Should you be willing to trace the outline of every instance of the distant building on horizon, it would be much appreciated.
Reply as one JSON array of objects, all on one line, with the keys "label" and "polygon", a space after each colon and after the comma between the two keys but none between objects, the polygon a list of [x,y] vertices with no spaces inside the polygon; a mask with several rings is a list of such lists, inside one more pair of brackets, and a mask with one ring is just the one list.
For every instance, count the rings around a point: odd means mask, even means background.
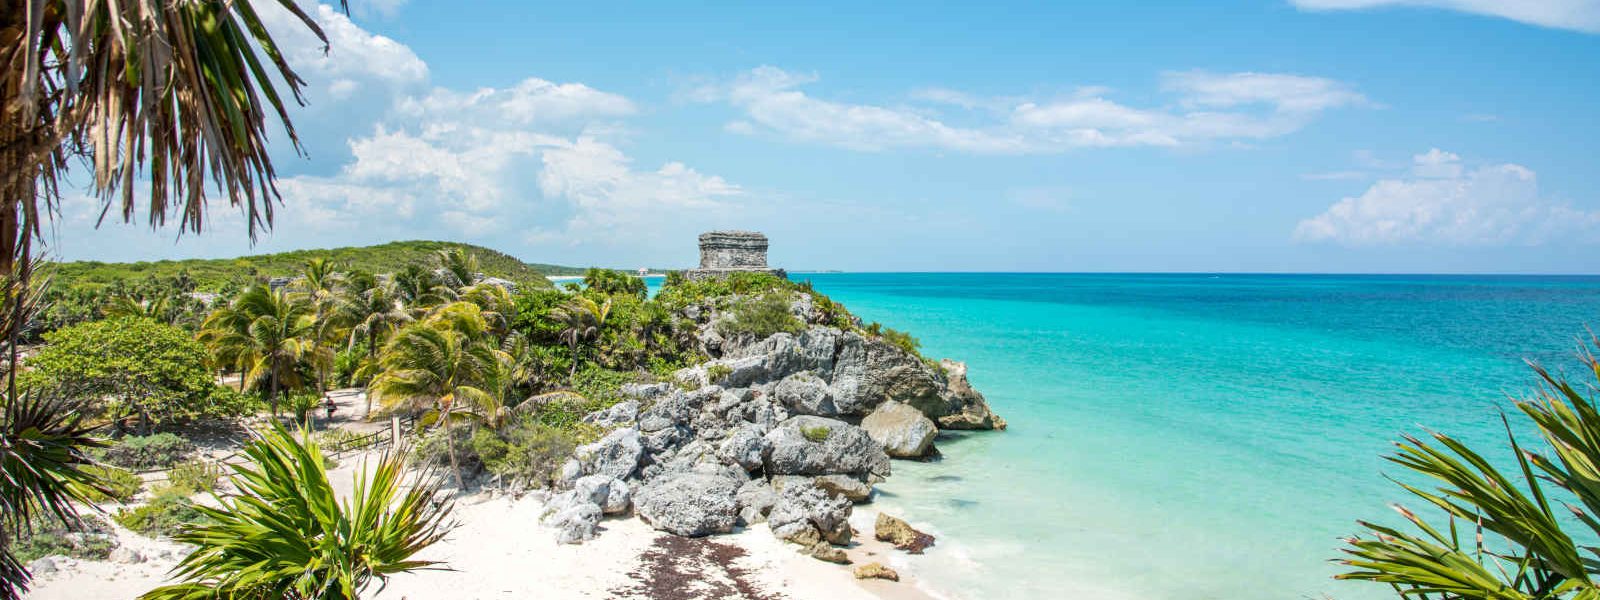
[{"label": "distant building on horizon", "polygon": [[763,233],[750,231],[723,230],[707,232],[698,236],[701,259],[699,268],[685,271],[684,276],[691,280],[709,279],[737,272],[765,272],[780,277],[787,277],[785,270],[769,267],[767,263],[768,239]]}]

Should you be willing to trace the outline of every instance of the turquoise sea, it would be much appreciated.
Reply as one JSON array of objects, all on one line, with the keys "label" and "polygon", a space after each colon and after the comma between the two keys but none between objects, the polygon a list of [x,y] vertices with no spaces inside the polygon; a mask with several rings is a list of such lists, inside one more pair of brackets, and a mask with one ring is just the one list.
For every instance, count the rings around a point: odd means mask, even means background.
[{"label": "turquoise sea", "polygon": [[1506,446],[1498,412],[1533,386],[1524,358],[1574,370],[1573,354],[1587,323],[1600,327],[1600,277],[1558,277],[1029,274],[797,274],[859,315],[917,335],[927,355],[967,361],[973,382],[1012,426],[1006,433],[941,436],[942,462],[899,462],[878,503],[934,530],[940,544],[911,566],[920,582],[946,595],[961,598],[1206,599],[1391,598],[1379,585],[1331,581],[1340,537],[1356,532],[1356,518],[1388,518],[1388,503],[1406,498],[1382,473],[1395,471],[1380,459],[1400,433],[1433,428],[1495,450]]}]

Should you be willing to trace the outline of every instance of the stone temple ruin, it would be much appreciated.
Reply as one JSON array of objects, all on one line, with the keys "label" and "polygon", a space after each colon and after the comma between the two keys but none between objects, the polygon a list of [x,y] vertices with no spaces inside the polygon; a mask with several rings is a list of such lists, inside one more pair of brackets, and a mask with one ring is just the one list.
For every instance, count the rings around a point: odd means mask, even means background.
[{"label": "stone temple ruin", "polygon": [[785,270],[768,267],[766,257],[768,242],[766,236],[758,232],[744,231],[714,231],[701,234],[699,240],[701,259],[699,268],[685,271],[684,276],[692,281],[713,278],[736,272],[763,272],[786,278]]}]

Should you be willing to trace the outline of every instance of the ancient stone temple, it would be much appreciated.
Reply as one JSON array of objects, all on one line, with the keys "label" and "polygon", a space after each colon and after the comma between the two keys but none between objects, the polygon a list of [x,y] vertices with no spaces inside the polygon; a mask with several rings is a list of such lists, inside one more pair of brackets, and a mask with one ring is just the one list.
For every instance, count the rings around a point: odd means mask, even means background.
[{"label": "ancient stone temple", "polygon": [[768,267],[766,257],[768,242],[766,236],[758,232],[742,231],[712,231],[699,235],[701,259],[699,268],[685,271],[683,275],[692,280],[711,278],[734,272],[765,272],[786,278],[785,270]]}]

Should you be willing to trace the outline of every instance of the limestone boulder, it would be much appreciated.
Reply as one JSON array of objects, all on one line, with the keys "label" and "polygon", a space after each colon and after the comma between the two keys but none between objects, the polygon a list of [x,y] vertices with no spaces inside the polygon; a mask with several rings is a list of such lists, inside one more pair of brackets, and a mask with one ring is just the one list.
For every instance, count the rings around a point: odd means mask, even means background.
[{"label": "limestone boulder", "polygon": [[842,545],[850,543],[852,532],[848,520],[852,510],[852,503],[846,499],[830,495],[813,485],[787,485],[782,491],[777,502],[768,515],[769,527],[778,538],[800,543],[807,535],[807,530],[814,531],[820,539],[834,545]]},{"label": "limestone boulder", "polygon": [[615,430],[593,443],[578,447],[575,451],[573,460],[563,470],[563,478],[571,480],[588,475],[602,475],[615,479],[624,480],[633,474],[638,467],[644,452],[639,430],[634,428],[624,428]]},{"label": "limestone boulder", "polygon": [[738,507],[740,522],[745,525],[752,525],[765,521],[768,515],[779,499],[778,493],[766,480],[756,479],[747,482],[740,487],[736,494],[736,503]]},{"label": "limestone boulder", "polygon": [[947,395],[954,410],[948,414],[937,418],[939,426],[946,429],[969,430],[1003,430],[1007,427],[1005,420],[991,410],[984,396],[971,386],[967,378],[967,364],[945,358],[940,364],[947,380]]},{"label": "limestone boulder", "polygon": [[549,513],[543,524],[556,530],[556,542],[563,544],[576,544],[592,539],[596,536],[599,522],[602,518],[603,510],[599,505],[585,502],[579,502],[566,505]]},{"label": "limestone boulder", "polygon": [[841,413],[835,404],[832,390],[825,381],[809,372],[801,372],[787,377],[780,381],[773,390],[774,399],[792,414],[837,417]]},{"label": "limestone boulder", "polygon": [[583,418],[584,422],[608,429],[629,425],[637,421],[639,412],[639,402],[635,400],[628,400],[608,408],[590,413]]},{"label": "limestone boulder", "polygon": [[814,475],[848,474],[865,481],[880,481],[890,474],[889,458],[879,443],[875,441],[861,428],[838,420],[814,416],[797,416],[786,420],[766,435],[770,448],[764,460],[767,475]]},{"label": "limestone boulder", "polygon": [[768,444],[760,427],[753,425],[745,425],[736,429],[726,438],[720,444],[717,451],[718,457],[728,464],[736,465],[747,471],[751,471],[761,468]]},{"label": "limestone boulder", "polygon": [[889,456],[895,458],[919,458],[929,454],[938,431],[936,424],[917,409],[899,402],[888,402],[881,405],[861,421],[861,428],[875,441],[880,444]]},{"label": "limestone boulder", "polygon": [[899,581],[899,577],[896,571],[889,567],[877,562],[872,562],[855,567],[852,572],[856,579],[881,579],[891,581]]},{"label": "limestone boulder", "polygon": [[888,542],[898,548],[912,554],[921,554],[924,549],[934,544],[935,538],[931,535],[916,529],[903,520],[884,513],[879,513],[876,519],[874,529],[874,536],[876,540]]},{"label": "limestone boulder", "polygon": [[738,506],[736,497],[741,481],[723,475],[690,470],[665,473],[642,487],[634,494],[635,511],[642,520],[659,530],[682,536],[694,537],[731,532],[738,522]]}]

